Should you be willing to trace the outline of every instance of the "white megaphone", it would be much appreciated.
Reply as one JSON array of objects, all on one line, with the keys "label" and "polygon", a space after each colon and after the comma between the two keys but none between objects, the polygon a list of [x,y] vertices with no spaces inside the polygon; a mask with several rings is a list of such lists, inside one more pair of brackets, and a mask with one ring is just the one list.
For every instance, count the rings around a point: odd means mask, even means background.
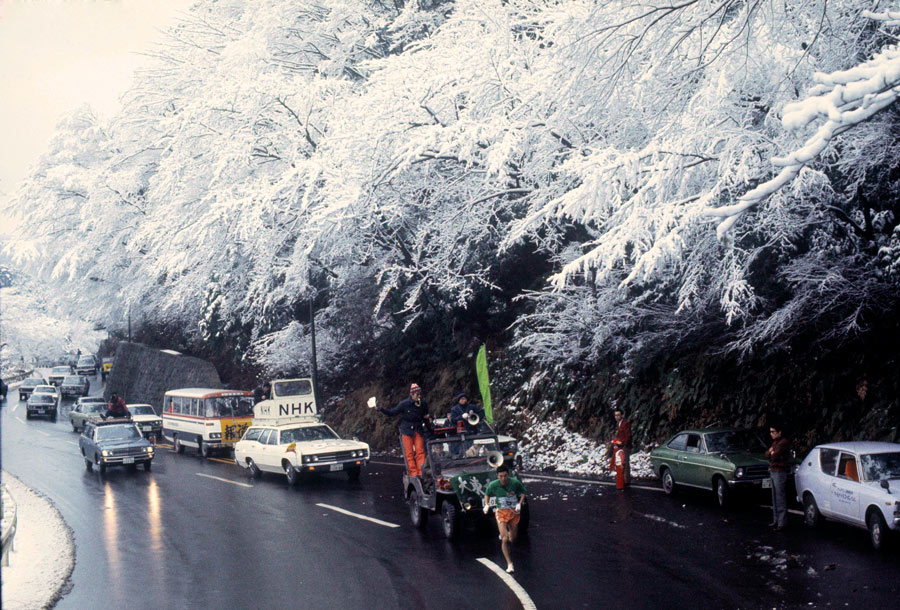
[{"label": "white megaphone", "polygon": [[368,399],[367,404],[368,408],[372,408],[372,409],[376,408],[377,404],[376,397],[373,396]]},{"label": "white megaphone", "polygon": [[502,453],[498,451],[490,451],[488,454],[488,464],[493,468],[499,468],[503,464],[504,460]]},{"label": "white megaphone", "polygon": [[466,420],[470,426],[477,426],[480,421],[480,417],[474,412],[471,412],[466,415]]}]

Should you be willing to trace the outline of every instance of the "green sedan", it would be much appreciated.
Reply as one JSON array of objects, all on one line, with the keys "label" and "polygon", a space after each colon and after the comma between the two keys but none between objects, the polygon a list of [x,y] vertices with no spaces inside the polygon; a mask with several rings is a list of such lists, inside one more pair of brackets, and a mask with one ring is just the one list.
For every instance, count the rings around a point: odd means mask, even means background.
[{"label": "green sedan", "polygon": [[664,492],[670,496],[678,486],[689,486],[715,491],[720,507],[726,505],[732,492],[738,489],[769,489],[771,485],[768,469],[768,461],[764,455],[767,448],[755,431],[736,429],[706,429],[702,430],[686,430],[678,433],[661,446],[652,450],[650,458],[654,473],[660,477]]}]

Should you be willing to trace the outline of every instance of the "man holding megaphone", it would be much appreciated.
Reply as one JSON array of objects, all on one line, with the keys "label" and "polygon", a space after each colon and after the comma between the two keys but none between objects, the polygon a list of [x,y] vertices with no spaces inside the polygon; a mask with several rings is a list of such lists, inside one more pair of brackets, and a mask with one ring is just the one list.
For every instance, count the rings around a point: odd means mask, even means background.
[{"label": "man holding megaphone", "polygon": [[461,392],[456,397],[456,402],[452,408],[450,414],[450,418],[451,424],[456,425],[458,432],[464,432],[468,434],[476,434],[478,423],[485,418],[484,409],[475,404],[469,404],[466,392]]}]

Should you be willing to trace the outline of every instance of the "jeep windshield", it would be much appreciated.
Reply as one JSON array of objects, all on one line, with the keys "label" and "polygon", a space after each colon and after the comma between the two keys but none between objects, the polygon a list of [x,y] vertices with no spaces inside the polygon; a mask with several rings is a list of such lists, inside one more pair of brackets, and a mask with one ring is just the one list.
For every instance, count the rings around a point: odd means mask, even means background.
[{"label": "jeep windshield", "polygon": [[751,430],[737,430],[733,431],[710,433],[705,435],[707,446],[708,453],[765,453],[766,447],[756,433]]},{"label": "jeep windshield", "polygon": [[283,444],[294,442],[300,442],[339,439],[338,435],[325,425],[313,426],[289,429],[281,431],[281,438],[280,443]]},{"label": "jeep windshield", "polygon": [[900,452],[892,453],[865,454],[860,457],[863,473],[864,480],[869,481],[878,481],[886,479],[891,479],[900,478]]},{"label": "jeep windshield", "polygon": [[432,461],[440,470],[444,476],[452,476],[463,473],[476,472],[482,472],[494,469],[488,462],[488,458],[491,452],[500,452],[495,438],[482,439],[466,440],[456,439],[434,442],[429,445]]},{"label": "jeep windshield", "polygon": [[129,425],[121,425],[98,427],[98,441],[104,441],[133,440],[142,438],[140,434],[133,424]]},{"label": "jeep windshield", "polygon": [[95,362],[93,356],[83,356],[78,360],[77,365],[79,367],[91,367],[95,366]]}]

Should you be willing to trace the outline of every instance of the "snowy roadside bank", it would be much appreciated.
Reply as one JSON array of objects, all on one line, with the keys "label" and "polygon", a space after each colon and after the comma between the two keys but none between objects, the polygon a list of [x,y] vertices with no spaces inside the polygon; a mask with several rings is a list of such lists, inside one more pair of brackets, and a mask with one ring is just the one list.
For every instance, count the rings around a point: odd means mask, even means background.
[{"label": "snowy roadside bank", "polygon": [[[519,449],[523,456],[523,466],[525,470],[562,472],[601,478],[611,478],[606,445],[566,429],[560,417],[553,420],[536,423],[530,426],[519,442]],[[648,451],[636,451],[630,456],[632,478],[654,478]]]},{"label": "snowy roadside bank", "polygon": [[7,486],[17,505],[18,525],[12,549],[9,554],[9,566],[2,568],[2,607],[9,610],[17,609],[51,608],[60,597],[74,567],[74,543],[71,530],[64,522],[59,512],[48,499],[28,487],[4,470],[1,481]]}]

